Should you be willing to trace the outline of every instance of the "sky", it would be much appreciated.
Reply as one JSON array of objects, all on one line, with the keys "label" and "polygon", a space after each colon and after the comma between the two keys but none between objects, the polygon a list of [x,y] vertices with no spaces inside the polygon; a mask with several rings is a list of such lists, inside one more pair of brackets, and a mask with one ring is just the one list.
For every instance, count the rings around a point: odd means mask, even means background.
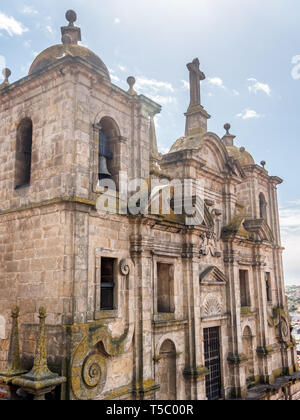
[{"label": "sky", "polygon": [[299,186],[300,150],[300,94],[300,0],[88,0],[39,0],[2,0],[0,6],[0,67],[8,66],[12,71],[11,83],[27,75],[29,67],[37,54],[51,45],[61,42],[60,27],[66,24],[65,11],[73,8],[79,17],[76,24],[82,29],[82,44],[97,53],[109,68],[113,83],[124,89],[128,89],[126,81],[128,76],[135,76],[137,80],[135,89],[163,105],[162,113],[156,119],[158,140],[160,151],[166,153],[177,138],[184,134],[185,121],[184,114],[189,103],[189,92],[187,63],[199,56],[202,71],[207,75],[201,87],[202,104],[212,116],[208,128],[220,136],[224,134],[223,125],[228,122],[232,125],[231,132],[237,136],[235,144],[246,147],[258,163],[265,159],[270,175],[277,175],[284,179],[284,183],[278,188],[283,245],[286,249],[284,259],[286,284],[300,284],[300,190]]}]

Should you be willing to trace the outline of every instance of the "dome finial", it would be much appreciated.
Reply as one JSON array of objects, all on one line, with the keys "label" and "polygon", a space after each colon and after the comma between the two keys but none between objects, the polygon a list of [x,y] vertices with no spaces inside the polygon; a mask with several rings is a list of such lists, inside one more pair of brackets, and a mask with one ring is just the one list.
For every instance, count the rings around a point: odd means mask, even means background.
[{"label": "dome finial", "polygon": [[76,12],[72,10],[68,10],[65,16],[70,25],[66,26],[65,26],[61,28],[62,36],[62,43],[65,45],[73,44],[74,45],[78,45],[78,42],[81,41],[81,32],[80,28],[75,26],[74,23],[77,19],[77,15]]},{"label": "dome finial", "polygon": [[263,160],[262,162],[261,160],[261,165],[263,168],[264,169],[265,169],[266,163],[267,162]]},{"label": "dome finial", "polygon": [[129,93],[131,95],[135,95],[138,93],[134,90],[134,86],[136,82],[136,80],[133,76],[129,76],[131,77],[128,77],[127,82],[129,86],[129,89],[127,93]]},{"label": "dome finial", "polygon": [[69,10],[67,11],[65,16],[67,21],[69,22],[69,26],[74,26],[74,22],[78,21],[77,20],[77,16],[76,12],[72,10]]},{"label": "dome finial", "polygon": [[231,125],[228,123],[227,122],[224,126],[224,128],[226,131],[226,132],[222,139],[225,145],[231,147],[229,146],[234,146],[234,142],[235,136],[230,133]]},{"label": "dome finial", "polygon": [[226,135],[230,135],[229,129],[230,131],[231,125],[228,123],[227,122],[224,126],[224,128],[226,131]]},{"label": "dome finial", "polygon": [[2,70],[2,74],[4,78],[4,80],[2,84],[0,84],[0,88],[3,88],[9,85],[10,84],[9,82],[9,78],[11,75],[11,70],[9,68],[5,68]]}]

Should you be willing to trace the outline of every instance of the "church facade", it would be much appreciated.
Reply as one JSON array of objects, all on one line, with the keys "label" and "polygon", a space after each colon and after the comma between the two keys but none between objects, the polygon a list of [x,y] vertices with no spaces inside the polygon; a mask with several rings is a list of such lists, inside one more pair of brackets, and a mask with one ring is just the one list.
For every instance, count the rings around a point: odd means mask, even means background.
[{"label": "church facade", "polygon": [[[0,87],[0,146],[1,150],[0,189],[0,371],[6,369],[9,357],[11,337],[11,310],[16,304],[20,309],[20,348],[22,367],[29,372],[32,367],[39,321],[39,306],[47,308],[46,329],[49,368],[67,379],[56,391],[56,398],[73,400],[132,399],[143,400],[300,399],[300,388],[295,346],[291,333],[284,284],[277,192],[281,179],[268,173],[263,162],[259,166],[245,149],[236,146],[228,123],[222,138],[206,129],[210,116],[201,104],[200,82],[206,78],[197,59],[187,65],[190,76],[190,104],[186,113],[185,135],[174,143],[169,153],[162,155],[157,150],[154,116],[162,110],[158,104],[134,90],[134,77],[128,78],[129,90],[125,91],[112,84],[107,67],[97,55],[79,44],[82,31],[75,25],[76,13],[68,11],[69,25],[62,27],[62,44],[52,46],[36,57],[27,76],[11,85],[8,80],[10,72],[6,69],[4,82]],[[120,175],[125,173],[129,180],[142,179],[148,182],[155,178],[173,180],[203,180],[202,223],[188,225],[184,214],[177,214],[173,199],[170,214],[130,214],[124,210]],[[102,180],[114,181],[117,190],[111,192],[122,211],[101,211],[97,204],[103,193]]]}]

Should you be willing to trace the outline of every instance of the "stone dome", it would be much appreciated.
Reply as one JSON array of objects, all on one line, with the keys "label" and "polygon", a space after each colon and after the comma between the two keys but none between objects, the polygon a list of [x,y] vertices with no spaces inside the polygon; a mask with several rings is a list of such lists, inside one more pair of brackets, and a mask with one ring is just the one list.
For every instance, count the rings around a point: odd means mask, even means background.
[{"label": "stone dome", "polygon": [[241,148],[234,146],[226,146],[227,151],[229,155],[230,156],[239,161],[242,167],[243,166],[255,165],[255,162],[251,154],[244,149],[246,148],[240,147]]},{"label": "stone dome", "polygon": [[169,152],[170,153],[179,152],[177,151],[185,150],[198,149],[202,146],[203,142],[203,134],[196,134],[198,135],[185,136],[181,137],[177,140],[175,142],[171,148]]},{"label": "stone dome", "polygon": [[[184,136],[175,141],[169,152],[169,153],[173,153],[178,152],[184,150],[196,150],[201,148],[204,143],[205,134],[197,134],[199,135]],[[255,165],[255,162],[253,158],[250,153],[246,151],[244,147],[238,147],[234,146],[232,141],[232,145],[228,145],[223,140],[223,142],[230,157],[232,157],[236,160],[243,166]]]},{"label": "stone dome", "polygon": [[101,70],[106,77],[110,80],[110,77],[108,69],[101,59],[93,52],[87,48],[79,45],[65,44],[58,44],[60,45],[55,45],[48,48],[39,54],[35,59],[30,68],[29,73],[30,75],[43,69],[47,67],[58,60],[66,56],[78,57],[83,59],[94,66]]},{"label": "stone dome", "polygon": [[66,18],[69,23],[68,26],[61,27],[62,39],[62,44],[52,46],[43,51],[36,57],[29,70],[29,75],[46,68],[60,59],[67,56],[78,57],[84,60],[95,67],[102,72],[103,76],[110,80],[110,77],[108,69],[101,59],[91,50],[78,44],[81,40],[81,29],[73,24],[77,19],[77,15],[72,9],[66,12]]}]

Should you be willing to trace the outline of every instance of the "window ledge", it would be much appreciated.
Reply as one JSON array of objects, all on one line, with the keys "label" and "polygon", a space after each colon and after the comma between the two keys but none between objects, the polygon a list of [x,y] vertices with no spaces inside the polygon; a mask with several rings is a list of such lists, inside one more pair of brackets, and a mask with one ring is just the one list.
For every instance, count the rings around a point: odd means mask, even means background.
[{"label": "window ledge", "polygon": [[100,311],[95,313],[95,320],[111,319],[115,319],[118,318],[118,310],[102,310]]},{"label": "window ledge", "polygon": [[27,188],[31,187],[30,186],[30,183],[27,184],[15,186],[14,190],[17,191]]},{"label": "window ledge", "polygon": [[154,322],[170,321],[174,321],[175,319],[175,313],[160,313],[155,315],[154,316],[153,318]]}]

